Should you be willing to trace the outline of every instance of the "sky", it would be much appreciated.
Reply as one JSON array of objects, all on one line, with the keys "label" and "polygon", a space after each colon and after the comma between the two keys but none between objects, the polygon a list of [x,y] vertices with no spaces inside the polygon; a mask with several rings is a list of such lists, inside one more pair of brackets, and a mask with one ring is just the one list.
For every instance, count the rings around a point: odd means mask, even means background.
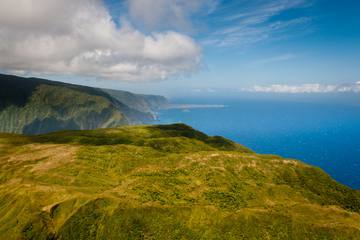
[{"label": "sky", "polygon": [[0,72],[19,75],[43,77],[73,83],[107,88],[122,89],[138,92],[161,94],[168,96],[185,96],[206,94],[210,96],[232,94],[244,92],[285,93],[360,93],[360,1],[353,0],[167,0],[1,0],[0,5]]}]

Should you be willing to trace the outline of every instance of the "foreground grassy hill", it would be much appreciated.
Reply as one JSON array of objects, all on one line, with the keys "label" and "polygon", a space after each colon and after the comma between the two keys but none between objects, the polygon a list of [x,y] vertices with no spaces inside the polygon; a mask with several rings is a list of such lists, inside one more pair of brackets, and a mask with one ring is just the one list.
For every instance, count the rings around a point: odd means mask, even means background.
[{"label": "foreground grassy hill", "polygon": [[162,126],[136,126],[86,131],[68,131],[35,136],[0,134],[0,239],[279,239],[360,239],[360,192],[348,188],[336,182],[321,170],[298,161],[271,155],[259,155],[244,147],[221,137],[210,137],[182,124]]},{"label": "foreground grassy hill", "polygon": [[106,90],[33,78],[25,78],[14,76],[0,74],[0,132],[35,134],[44,133],[68,129],[81,130],[113,127],[121,125],[137,124],[153,120],[153,110],[167,104],[166,98],[158,96],[133,94],[129,92],[113,90]]}]

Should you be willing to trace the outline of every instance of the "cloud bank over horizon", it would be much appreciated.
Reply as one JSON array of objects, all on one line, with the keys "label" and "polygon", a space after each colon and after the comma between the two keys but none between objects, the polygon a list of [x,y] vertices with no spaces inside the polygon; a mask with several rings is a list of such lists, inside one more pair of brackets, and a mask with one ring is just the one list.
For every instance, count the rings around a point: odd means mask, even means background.
[{"label": "cloud bank over horizon", "polygon": [[[201,47],[193,38],[183,33],[175,31],[156,31],[148,33],[144,33],[137,29],[125,17],[120,20],[120,27],[116,24],[103,2],[99,0],[21,0],[17,1],[9,0],[1,0],[0,5],[0,69],[9,73],[25,74],[72,75],[113,79],[125,81],[138,81],[161,80],[191,72],[197,69],[201,61]],[[129,0],[129,4],[138,4],[140,0]],[[136,14],[137,10],[132,8],[132,14]]]},{"label": "cloud bank over horizon", "polygon": [[289,93],[291,94],[310,93],[360,93],[360,81],[353,84],[349,84],[329,85],[316,83],[306,84],[295,85],[279,84],[273,84],[268,86],[264,86],[256,85],[250,88],[243,88],[239,90],[242,92],[267,93]]}]

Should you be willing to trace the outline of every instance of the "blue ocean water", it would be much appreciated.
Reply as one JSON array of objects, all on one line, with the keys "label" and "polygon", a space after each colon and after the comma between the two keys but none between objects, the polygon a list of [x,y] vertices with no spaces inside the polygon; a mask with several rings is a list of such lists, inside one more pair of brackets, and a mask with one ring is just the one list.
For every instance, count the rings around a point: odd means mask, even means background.
[{"label": "blue ocean water", "polygon": [[177,99],[173,102],[184,104],[226,104],[225,108],[204,108],[183,110],[179,109],[170,109],[161,111],[159,115],[161,123],[169,123],[180,122],[188,124],[197,129],[211,135],[220,135],[229,138],[250,148],[259,153],[275,154],[290,158],[294,158],[322,168],[339,182],[356,189],[360,189],[360,105],[319,102],[302,102],[255,100],[210,100],[201,100]]}]

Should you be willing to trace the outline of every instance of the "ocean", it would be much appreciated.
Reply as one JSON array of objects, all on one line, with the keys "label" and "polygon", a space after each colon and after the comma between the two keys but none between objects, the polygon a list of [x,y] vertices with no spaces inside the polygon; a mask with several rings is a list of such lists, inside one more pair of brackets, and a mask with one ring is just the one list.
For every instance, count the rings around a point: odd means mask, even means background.
[{"label": "ocean", "polygon": [[[356,189],[360,189],[360,105],[354,104],[319,101],[295,101],[260,99],[173,99],[172,102],[178,104],[181,108],[163,110],[159,112],[159,123],[174,123],[179,122],[187,124],[210,135],[221,135],[248,147],[258,153],[279,155],[288,158],[294,158],[323,169],[339,182]],[[209,104],[218,104],[213,106]]]}]

